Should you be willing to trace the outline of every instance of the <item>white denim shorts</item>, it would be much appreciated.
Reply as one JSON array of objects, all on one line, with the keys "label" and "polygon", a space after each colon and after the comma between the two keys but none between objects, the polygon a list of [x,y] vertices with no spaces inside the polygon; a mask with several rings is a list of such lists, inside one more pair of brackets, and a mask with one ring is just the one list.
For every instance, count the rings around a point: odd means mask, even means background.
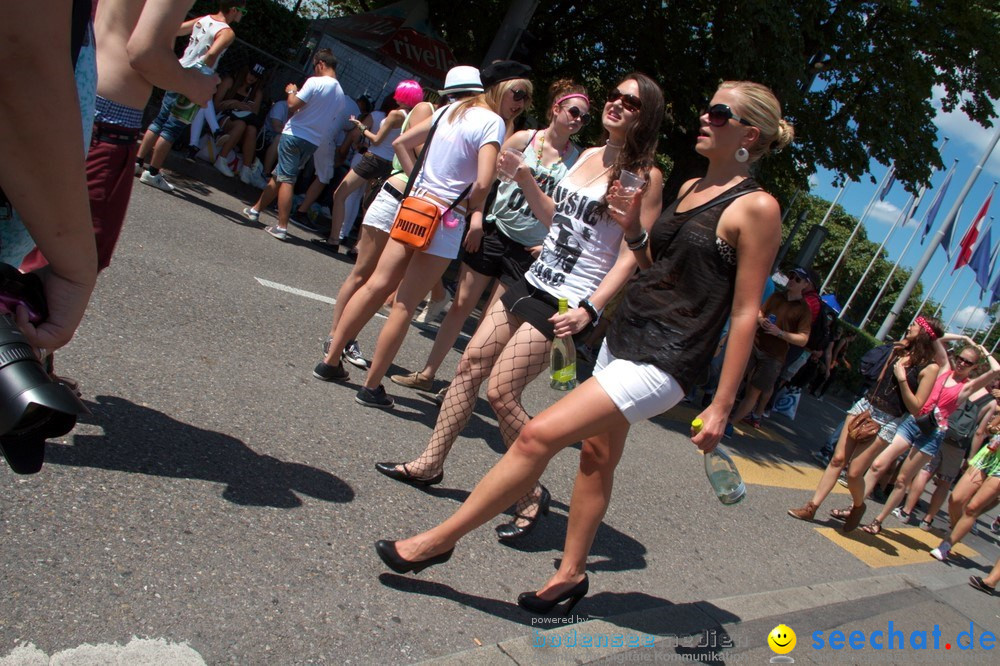
[{"label": "white denim shorts", "polygon": [[684,395],[684,390],[672,375],[651,364],[618,359],[611,353],[605,341],[598,355],[593,376],[631,425],[665,412],[680,402]]},{"label": "white denim shorts", "polygon": [[385,183],[369,206],[364,216],[362,224],[386,233],[390,231],[400,204],[400,201],[387,192],[385,188],[392,187]]}]

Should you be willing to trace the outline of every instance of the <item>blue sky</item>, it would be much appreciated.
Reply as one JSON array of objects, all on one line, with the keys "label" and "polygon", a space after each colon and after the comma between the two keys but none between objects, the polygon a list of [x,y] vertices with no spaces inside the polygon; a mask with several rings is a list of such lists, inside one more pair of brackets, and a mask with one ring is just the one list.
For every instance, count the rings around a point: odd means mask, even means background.
[{"label": "blue sky", "polygon": [[[906,252],[901,265],[910,269],[918,262],[931,238],[940,226],[998,127],[987,128],[970,120],[960,109],[944,114],[936,96],[932,103],[938,111],[935,122],[938,128],[938,146],[948,136],[948,142],[941,155],[945,168],[931,177],[931,188],[940,188],[954,159],[960,160],[932,229],[924,245],[919,245],[919,235]],[[974,286],[965,301],[959,301],[976,278],[970,268],[964,267],[952,274],[959,242],[984,202],[994,182],[1000,179],[1000,145],[994,151],[964,203],[952,234],[952,257],[944,276],[933,294],[933,298],[940,302],[954,281],[955,286],[943,304],[942,317],[945,322],[952,318],[951,330],[957,330],[966,324],[973,327],[990,325],[979,299],[979,286]],[[883,240],[907,202],[909,195],[898,182],[883,202],[878,202],[865,222],[868,238],[877,244]],[[861,182],[851,182],[839,203],[856,218],[861,216],[878,187],[865,176]],[[811,179],[813,187],[810,193],[832,201],[839,189],[833,185],[834,173],[822,169]],[[886,246],[889,261],[896,262],[912,232],[914,226],[896,227]],[[921,278],[926,293],[946,264],[945,253],[939,247]],[[987,219],[994,215],[998,218],[993,227],[992,240],[995,246],[1000,239],[1000,193],[994,196]],[[928,189],[915,217],[919,222],[933,200],[936,189]],[[887,166],[871,162],[872,174],[879,183],[887,171]],[[867,324],[866,330],[873,332],[881,325],[881,321]],[[851,317],[866,309],[852,303]],[[994,104],[995,115],[1000,115],[1000,104]],[[845,302],[849,294],[839,294],[841,302]],[[985,224],[980,224],[980,233],[984,232]],[[984,299],[988,306],[988,292]]]}]

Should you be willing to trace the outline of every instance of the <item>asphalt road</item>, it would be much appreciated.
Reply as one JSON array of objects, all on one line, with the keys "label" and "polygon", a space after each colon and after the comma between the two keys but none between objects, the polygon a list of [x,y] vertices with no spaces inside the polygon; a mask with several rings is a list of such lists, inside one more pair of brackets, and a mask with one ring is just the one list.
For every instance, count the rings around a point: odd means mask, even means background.
[{"label": "asphalt road", "polygon": [[[532,618],[515,605],[517,594],[543,583],[559,560],[578,451],[569,449],[555,458],[542,480],[553,493],[553,513],[516,548],[499,545],[488,525],[464,539],[450,563],[408,578],[387,572],[372,550],[375,539],[404,537],[448,516],[497,457],[502,445],[491,411],[482,399],[466,432],[451,452],[443,485],[424,492],[376,474],[374,462],[412,458],[424,447],[437,412],[429,396],[387,383],[398,405],[386,413],[356,405],[353,396],[362,373],[354,369],[349,386],[320,383],[310,376],[330,321],[331,306],[309,294],[332,298],[351,265],[313,249],[306,233],[293,229],[294,241],[281,244],[238,214],[257,192],[228,180],[221,190],[175,176],[179,191],[170,195],[136,183],[129,219],[111,267],[102,276],[79,336],[57,357],[57,371],[78,379],[91,412],[67,438],[49,444],[45,466],[40,474],[21,478],[0,466],[0,658],[26,643],[47,655],[86,644],[127,644],[134,637],[186,644],[208,663],[407,662],[436,657],[529,634]],[[874,568],[807,525],[784,516],[809,496],[800,488],[751,484],[746,502],[728,508],[717,503],[704,476],[701,457],[683,434],[694,410],[683,407],[634,428],[618,471],[614,499],[595,543],[590,565],[591,593],[576,609],[578,616],[599,618],[659,606],[870,576]],[[806,453],[821,441],[843,411],[810,401],[793,425],[778,419],[764,433],[733,440],[733,449],[786,477],[812,465]],[[431,345],[430,334],[413,327],[396,361],[399,369],[419,369]],[[975,573],[997,557],[996,541],[969,538],[980,556],[964,563]],[[544,382],[536,382],[525,395],[529,411],[537,412],[557,397]],[[377,318],[361,334],[362,348],[370,353],[382,321]],[[943,565],[928,559],[898,567],[913,576]],[[222,182],[208,166],[188,170],[217,185]],[[452,352],[438,376],[449,379],[460,356]]]}]

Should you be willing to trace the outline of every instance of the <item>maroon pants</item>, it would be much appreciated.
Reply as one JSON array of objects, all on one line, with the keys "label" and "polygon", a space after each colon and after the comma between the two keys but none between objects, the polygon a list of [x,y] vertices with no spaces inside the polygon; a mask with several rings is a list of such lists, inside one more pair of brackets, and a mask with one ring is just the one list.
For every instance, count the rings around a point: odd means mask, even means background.
[{"label": "maroon pants", "polygon": [[[86,171],[89,193],[90,205],[98,255],[98,271],[102,270],[109,265],[123,225],[134,180],[133,170],[138,147],[139,130],[132,131],[108,125],[95,125],[86,163]],[[36,246],[24,259],[20,268],[26,272],[44,267],[48,263]]]}]

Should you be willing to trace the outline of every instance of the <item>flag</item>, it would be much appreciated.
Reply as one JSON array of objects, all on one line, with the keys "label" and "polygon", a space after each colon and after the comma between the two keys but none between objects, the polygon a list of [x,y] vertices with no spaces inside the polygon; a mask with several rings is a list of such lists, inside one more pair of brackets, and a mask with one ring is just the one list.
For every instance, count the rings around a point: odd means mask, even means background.
[{"label": "flag", "polygon": [[989,286],[992,251],[991,228],[987,227],[981,239],[972,253],[969,264],[976,276],[976,281],[980,286],[983,291]]},{"label": "flag", "polygon": [[998,301],[1000,301],[1000,274],[998,274],[991,288],[992,290],[990,302],[990,306],[991,306]]},{"label": "flag", "polygon": [[921,186],[915,198],[907,219],[903,224],[908,224],[910,220],[914,219],[914,218],[926,192],[926,186]]},{"label": "flag", "polygon": [[976,243],[979,233],[979,224],[985,217],[989,208],[993,194],[992,190],[960,243],[960,251],[954,267],[952,273],[956,270],[969,263],[973,253],[973,247]]},{"label": "flag", "polygon": [[888,177],[879,195],[879,200],[883,201],[888,194],[892,187],[895,181],[895,166],[891,167],[889,172]]},{"label": "flag", "polygon": [[[955,169],[954,163],[940,189],[936,193],[931,205],[926,215],[926,221],[924,230],[921,239],[921,245],[931,230],[934,221],[942,204],[945,194],[950,183]],[[948,246],[943,244],[947,254],[949,251]]]}]

